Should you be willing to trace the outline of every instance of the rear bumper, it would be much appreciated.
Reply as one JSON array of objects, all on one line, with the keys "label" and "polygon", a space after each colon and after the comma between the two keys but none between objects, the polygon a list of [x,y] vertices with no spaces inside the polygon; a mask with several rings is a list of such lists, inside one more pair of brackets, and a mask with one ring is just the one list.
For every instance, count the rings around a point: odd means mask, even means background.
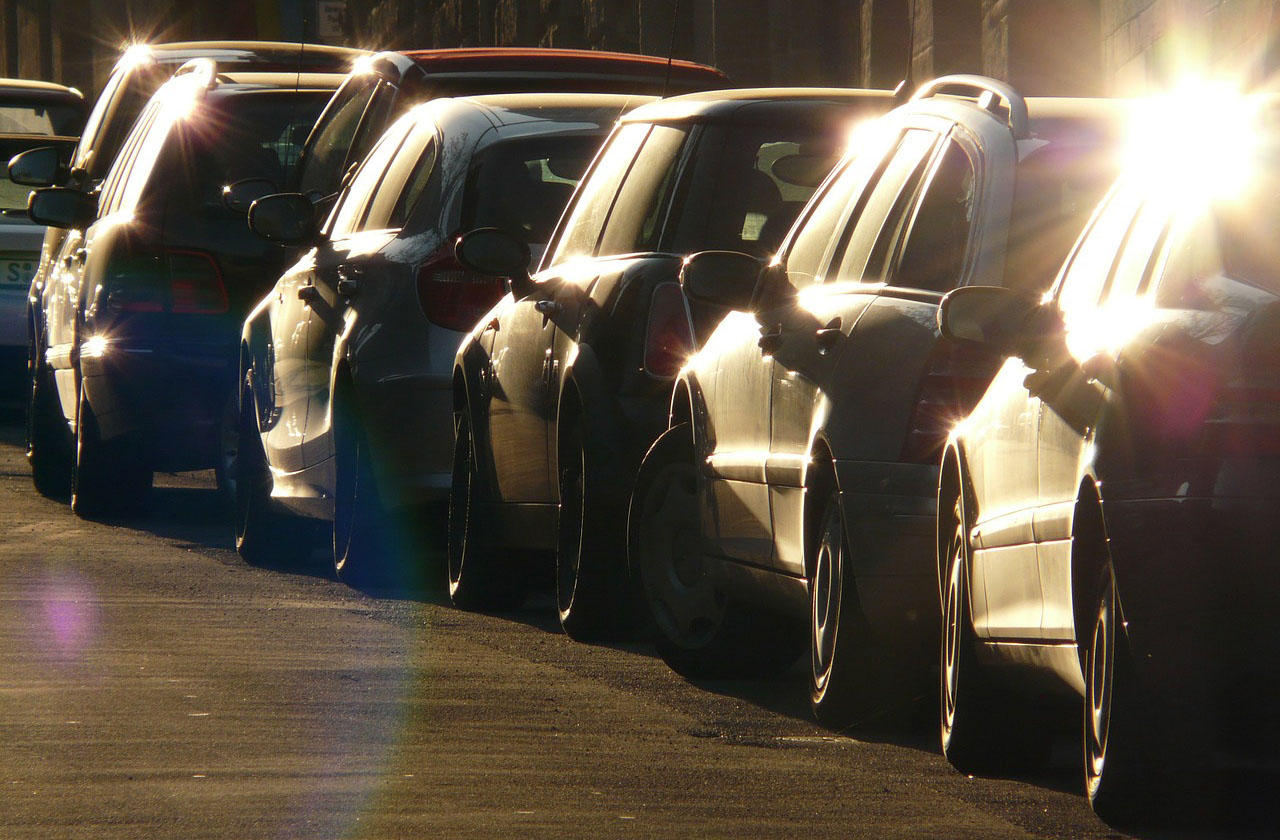
[{"label": "rear bumper", "polygon": [[855,580],[863,614],[874,628],[931,656],[938,639],[938,616],[936,570],[936,508],[938,467],[931,465],[852,461],[836,461],[836,470],[848,533]]},{"label": "rear bumper", "polygon": [[236,361],[231,347],[175,353],[156,347],[120,345],[108,347],[100,357],[80,356],[85,395],[96,416],[102,435],[108,439],[136,432],[155,469],[173,471],[206,469],[216,465],[218,430],[227,403],[234,395]]}]

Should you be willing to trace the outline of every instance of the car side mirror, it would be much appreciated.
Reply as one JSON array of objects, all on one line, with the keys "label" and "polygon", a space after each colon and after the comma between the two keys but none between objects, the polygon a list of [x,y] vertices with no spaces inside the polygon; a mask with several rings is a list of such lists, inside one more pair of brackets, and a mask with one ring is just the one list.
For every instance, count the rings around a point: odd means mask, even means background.
[{"label": "car side mirror", "polygon": [[1046,320],[1050,314],[1041,302],[1003,287],[989,286],[969,286],[953,290],[943,298],[937,315],[940,333],[949,340],[981,346],[1000,355],[1026,358],[1034,353],[1035,348],[1053,332]]},{"label": "car side mirror", "polygon": [[275,183],[266,178],[247,178],[222,187],[222,204],[228,210],[239,215],[247,214],[252,203],[261,198],[277,193],[279,189]]},{"label": "car side mirror", "polygon": [[685,294],[690,301],[733,310],[750,310],[752,305],[753,296],[762,267],[761,261],[757,258],[743,253],[731,251],[704,251],[692,255],[684,260],[680,273],[680,280]]},{"label": "car side mirror", "polygon": [[48,146],[30,149],[13,156],[8,163],[8,179],[16,184],[34,187],[48,187],[55,184],[66,174],[62,158],[63,152],[55,147]]},{"label": "car side mirror", "polygon": [[309,245],[317,241],[319,235],[316,223],[314,206],[304,195],[297,193],[280,193],[255,199],[248,207],[248,225],[256,233],[266,239],[286,245]]},{"label": "car side mirror", "polygon": [[28,216],[35,223],[50,227],[66,229],[86,227],[93,222],[97,215],[98,204],[97,197],[75,190],[57,187],[48,187],[33,191],[28,200]]},{"label": "car side mirror", "polygon": [[508,278],[513,296],[517,299],[523,298],[533,291],[534,285],[529,273],[531,254],[528,245],[516,237],[499,228],[487,227],[470,231],[458,237],[454,249],[457,260],[463,267],[482,275]]}]

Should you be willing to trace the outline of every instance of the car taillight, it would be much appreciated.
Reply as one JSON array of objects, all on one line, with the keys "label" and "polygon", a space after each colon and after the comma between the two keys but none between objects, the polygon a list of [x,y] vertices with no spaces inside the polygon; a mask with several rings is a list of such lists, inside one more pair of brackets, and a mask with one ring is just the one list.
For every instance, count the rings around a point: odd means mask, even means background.
[{"label": "car taillight", "polygon": [[166,252],[165,256],[171,300],[171,312],[179,314],[224,314],[229,308],[227,292],[221,273],[211,255],[197,251],[171,250]]},{"label": "car taillight", "polygon": [[649,374],[662,378],[674,377],[683,365],[693,349],[694,343],[690,319],[683,293],[679,283],[660,283],[655,289],[651,299],[644,346],[644,367]]},{"label": "car taillight", "polygon": [[505,293],[505,282],[503,278],[486,277],[467,270],[456,260],[451,240],[447,246],[429,257],[419,270],[417,280],[419,302],[428,320],[440,327],[457,331],[468,331]]},{"label": "car taillight", "polygon": [[901,456],[902,461],[912,463],[931,463],[937,461],[949,433],[973,408],[981,398],[999,368],[1000,358],[988,352],[940,339],[928,362],[918,390]]}]

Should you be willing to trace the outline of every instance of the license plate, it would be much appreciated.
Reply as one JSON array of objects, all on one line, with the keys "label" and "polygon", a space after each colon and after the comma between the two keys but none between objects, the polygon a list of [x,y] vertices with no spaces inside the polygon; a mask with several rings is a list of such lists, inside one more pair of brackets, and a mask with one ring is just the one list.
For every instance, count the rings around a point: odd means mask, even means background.
[{"label": "license plate", "polygon": [[38,257],[24,258],[0,257],[0,286],[11,287],[28,287],[37,270],[39,261]]}]

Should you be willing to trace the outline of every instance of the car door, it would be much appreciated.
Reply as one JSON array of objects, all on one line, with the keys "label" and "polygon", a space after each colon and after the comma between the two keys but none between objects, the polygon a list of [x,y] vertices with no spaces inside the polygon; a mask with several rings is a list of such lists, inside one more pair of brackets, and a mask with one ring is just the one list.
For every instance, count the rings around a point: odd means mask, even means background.
[{"label": "car door", "polygon": [[[804,575],[803,538],[804,483],[811,454],[815,419],[821,401],[857,384],[866,384],[865,358],[848,345],[856,324],[876,299],[883,272],[872,262],[909,216],[940,138],[939,131],[914,126],[889,139],[889,145],[874,145],[853,161],[829,196],[830,207],[820,207],[806,222],[787,261],[789,275],[797,292],[793,303],[760,315],[766,323],[774,323],[774,347],[769,360],[769,428],[757,446],[768,454],[765,469],[772,513],[772,527],[778,571],[797,576]],[[821,246],[823,237],[827,242],[827,268],[813,285],[803,288],[807,268],[804,251]]]},{"label": "car door", "polygon": [[389,176],[407,174],[407,166],[394,166],[415,123],[407,118],[394,124],[376,144],[338,200],[328,225],[326,241],[316,249],[309,285],[299,289],[306,297],[304,381],[307,396],[302,448],[303,467],[310,468],[332,458],[331,388],[336,341],[346,328],[353,301],[362,282],[375,282],[376,265],[381,249],[396,237],[398,230],[386,226],[404,179],[397,185],[387,183]]},{"label": "car door", "polygon": [[625,125],[613,134],[576,193],[550,246],[532,293],[518,300],[508,296],[497,310],[491,362],[492,386],[487,407],[490,451],[501,501],[547,503],[554,501],[550,431],[556,404],[553,363],[556,318],[564,318],[567,305],[570,317],[581,292],[587,289],[598,273],[594,261],[601,233],[618,192],[651,128],[641,123]]},{"label": "car door", "polygon": [[1046,640],[1076,642],[1071,593],[1071,555],[1073,514],[1087,455],[1100,414],[1115,385],[1112,368],[1122,335],[1144,320],[1141,311],[1149,305],[1139,293],[1148,281],[1168,223],[1165,207],[1156,201],[1139,208],[1136,197],[1123,192],[1112,196],[1066,275],[1056,301],[1065,323],[1069,357],[1044,390],[1039,415],[1039,463],[1038,502],[1033,522],[1044,607],[1041,633]]}]

